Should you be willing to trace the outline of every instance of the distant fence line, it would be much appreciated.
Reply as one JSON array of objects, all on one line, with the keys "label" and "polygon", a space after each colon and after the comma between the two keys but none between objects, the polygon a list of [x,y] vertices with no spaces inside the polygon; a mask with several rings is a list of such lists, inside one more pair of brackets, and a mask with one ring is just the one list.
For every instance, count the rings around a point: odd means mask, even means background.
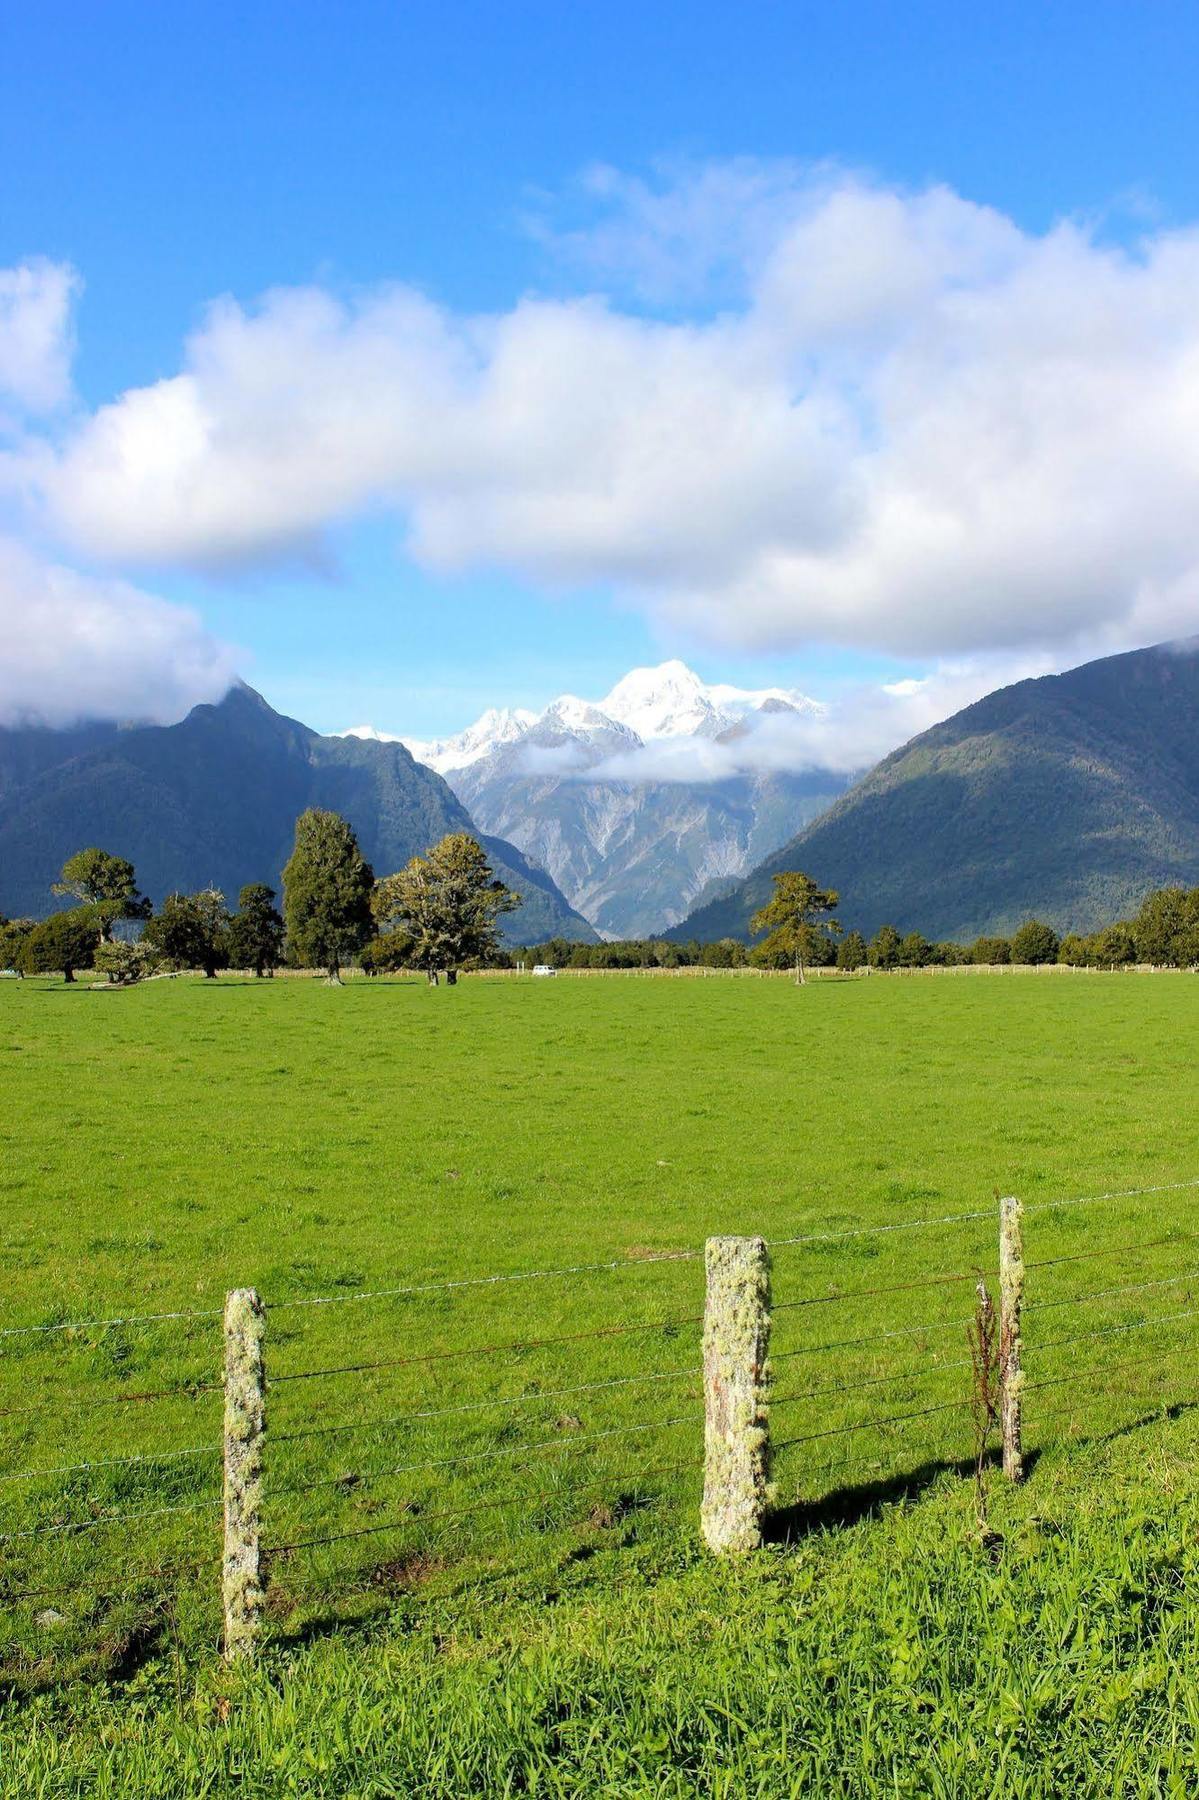
[{"label": "distant fence line", "polygon": [[[402,1532],[419,1536],[427,1523],[514,1505],[510,1496],[449,1510],[403,1502],[393,1515],[345,1531],[296,1533],[277,1543],[264,1540],[262,1507],[274,1496],[345,1487],[343,1475],[279,1482],[271,1471],[269,1445],[395,1429],[423,1420],[504,1408],[515,1421],[522,1406],[643,1385],[649,1398],[688,1383],[702,1385],[704,1439],[699,1524],[704,1543],[717,1555],[742,1554],[761,1545],[770,1528],[775,1453],[893,1429],[940,1415],[969,1416],[981,1447],[996,1429],[1006,1478],[1018,1482],[1024,1473],[1024,1401],[1030,1394],[1079,1381],[1079,1370],[1028,1382],[1024,1369],[1023,1318],[1045,1309],[1068,1326],[1033,1346],[1036,1352],[1086,1345],[1116,1346],[1132,1335],[1199,1316],[1187,1292],[1174,1310],[1074,1332],[1064,1311],[1104,1299],[1153,1292],[1169,1305],[1168,1289],[1193,1285],[1199,1269],[1026,1301],[1027,1279],[1037,1271],[1151,1249],[1199,1243],[1199,1234],[1178,1231],[1026,1261],[1023,1222],[1030,1215],[1198,1188],[1198,1179],[1022,1204],[1011,1196],[981,1210],[768,1240],[760,1236],[710,1237],[705,1246],[591,1263],[266,1301],[252,1288],[231,1291],[222,1309],[186,1309],[5,1327],[0,1337],[87,1341],[82,1334],[145,1325],[223,1319],[224,1377],[108,1397],[108,1404],[223,1393],[223,1428],[205,1442],[154,1452],[16,1469],[0,1474],[0,1488],[88,1472],[211,1457],[223,1467],[223,1495],[74,1518],[53,1516],[0,1536],[0,1603],[55,1591],[34,1586],[14,1590],[4,1579],[5,1550],[180,1514],[223,1514],[220,1584],[226,1657],[251,1656],[262,1637],[270,1560],[305,1549]],[[273,1372],[268,1347],[270,1317],[293,1308],[325,1308],[516,1283],[552,1282],[704,1259],[704,1310],[461,1348],[421,1350],[419,1337],[401,1337],[407,1353]],[[267,1429],[270,1394],[293,1383],[307,1385],[378,1370],[436,1368],[459,1359],[503,1358],[549,1347],[569,1347],[573,1374],[587,1375],[575,1352],[604,1339],[673,1335],[699,1327],[694,1355],[676,1355],[673,1366],[404,1411],[389,1417],[327,1422],[317,1404],[311,1422],[272,1436]],[[991,1219],[998,1226],[997,1307],[979,1269],[924,1274],[915,1279],[772,1299],[772,1253],[946,1228]],[[647,1420],[564,1437],[529,1437],[477,1451],[407,1461],[364,1471],[367,1481],[507,1463],[584,1455],[594,1446],[699,1425],[700,1414],[677,1401]],[[860,1308],[871,1297],[957,1288],[994,1318],[994,1343],[980,1371],[978,1343],[958,1360],[939,1360],[938,1333],[967,1330],[969,1317],[917,1318],[895,1329],[871,1329]],[[874,1408],[869,1417],[832,1423],[820,1403],[957,1371],[959,1393],[928,1405]],[[842,1305],[855,1309],[850,1335],[835,1333],[770,1356],[774,1317],[794,1312],[818,1317]],[[856,1348],[875,1354],[885,1344],[913,1352],[915,1363],[854,1379],[823,1377],[821,1358]],[[804,1466],[808,1474],[878,1465],[875,1458],[852,1456]],[[687,1470],[678,1462],[632,1470],[628,1482]],[[774,1391],[778,1365],[803,1367],[798,1385]],[[787,1412],[788,1436],[775,1435],[774,1412],[809,1405],[809,1419]],[[1161,1350],[1125,1363],[1103,1361],[1104,1374],[1162,1360]],[[0,1408],[0,1417],[44,1413],[42,1406]],[[191,1574],[214,1566],[202,1559],[178,1566]]]}]

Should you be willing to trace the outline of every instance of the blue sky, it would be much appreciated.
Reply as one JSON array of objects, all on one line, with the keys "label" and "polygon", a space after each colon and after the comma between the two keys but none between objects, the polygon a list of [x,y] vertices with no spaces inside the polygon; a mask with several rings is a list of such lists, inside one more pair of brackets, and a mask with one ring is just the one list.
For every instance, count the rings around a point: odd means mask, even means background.
[{"label": "blue sky", "polygon": [[[973,209],[991,209],[1035,245],[1064,217],[1082,220],[1091,245],[1120,248],[1187,229],[1195,216],[1194,80],[1199,12],[1185,4],[891,5],[361,4],[81,3],[7,7],[0,31],[0,269],[39,259],[77,270],[71,400],[19,436],[61,448],[98,408],[178,374],[210,302],[228,294],[249,310],[267,290],[315,285],[350,306],[383,283],[409,283],[457,320],[510,313],[525,294],[569,302],[596,290],[625,318],[677,326],[712,323],[742,304],[741,275],[710,266],[696,283],[647,281],[601,233],[639,209],[636,190],[598,191],[586,172],[602,165],[660,195],[693,186],[704,170],[752,166],[767,223],[792,217],[774,190],[828,166],[904,197],[941,183]],[[874,611],[860,572],[831,571],[862,618],[840,638],[834,612],[806,628],[802,601],[770,603],[752,632],[737,634],[743,574],[691,609],[699,574],[684,560],[660,580],[643,542],[550,553],[507,519],[487,536],[459,522],[451,550],[413,553],[408,505],[359,489],[281,547],[276,538],[205,568],[188,549],[80,529],[75,501],[28,505],[31,477],[12,484],[5,523],[37,555],[195,609],[273,702],[328,730],[363,720],[423,735],[460,726],[490,701],[536,705],[564,688],[597,695],[632,664],[681,653],[711,679],[795,683],[811,691],[927,670],[944,656],[997,656],[996,671],[1127,641],[1190,605],[1190,548],[1151,573],[1152,598],[1088,611],[1071,597],[1053,631],[878,624],[907,603],[880,591]],[[1046,552],[1010,580],[1083,587],[1086,569],[1058,567]],[[1121,541],[1108,555],[1138,583],[1144,547]],[[439,467],[436,518],[460,477]],[[852,478],[871,467],[868,441]]]}]

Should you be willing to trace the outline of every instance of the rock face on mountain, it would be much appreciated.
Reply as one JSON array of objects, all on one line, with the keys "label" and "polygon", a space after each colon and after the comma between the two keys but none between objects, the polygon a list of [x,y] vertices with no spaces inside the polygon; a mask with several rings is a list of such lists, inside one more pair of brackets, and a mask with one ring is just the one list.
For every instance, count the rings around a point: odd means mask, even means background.
[{"label": "rock face on mountain", "polygon": [[1009,931],[1032,914],[1063,929],[1089,930],[1134,911],[1147,891],[1167,884],[1199,884],[1199,639],[1097,660],[1061,675],[1025,681],[992,694],[911,741],[879,764],[818,821],[784,845],[727,894],[696,910],[670,936],[747,937],[749,918],[769,895],[773,872],[798,867],[841,892],[843,921],[869,933],[885,922],[935,938],[970,939],[981,933]]},{"label": "rock face on mountain", "polygon": [[[67,855],[87,844],[97,843],[133,860],[141,884],[156,902],[171,890],[215,885],[233,900],[242,884],[261,879],[279,887],[297,815],[311,804],[339,811],[355,826],[363,852],[379,874],[391,872],[449,831],[477,831],[462,804],[439,775],[417,763],[401,743],[324,737],[277,713],[253,690],[238,684],[219,704],[197,706],[182,722],[168,727],[97,725],[70,730],[0,729],[0,913],[42,915],[55,905],[49,888]],[[493,833],[483,840],[497,874],[524,895],[524,905],[503,922],[510,942],[530,942],[552,934],[594,942],[595,932],[567,903],[551,878]]]},{"label": "rock face on mountain", "polygon": [[[803,694],[777,689],[754,692],[703,683],[680,661],[633,671],[598,703],[563,695],[542,713],[493,709],[462,734],[432,742],[406,741],[413,754],[443,774],[480,825],[514,843],[549,871],[572,905],[608,936],[633,937],[657,934],[711,894],[723,890],[834,799],[846,786],[846,776],[820,769],[799,775],[774,770],[780,727],[821,710]],[[372,727],[358,727],[354,736],[378,738]]]}]

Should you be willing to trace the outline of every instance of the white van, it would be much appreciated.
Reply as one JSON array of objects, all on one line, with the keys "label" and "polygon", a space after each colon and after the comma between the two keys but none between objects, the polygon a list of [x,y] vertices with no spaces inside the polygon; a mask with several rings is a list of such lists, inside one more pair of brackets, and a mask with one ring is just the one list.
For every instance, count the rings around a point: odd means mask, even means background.
[{"label": "white van", "polygon": [[556,967],[552,965],[547,965],[542,964],[533,966],[532,975],[540,977],[555,977],[557,973]]}]

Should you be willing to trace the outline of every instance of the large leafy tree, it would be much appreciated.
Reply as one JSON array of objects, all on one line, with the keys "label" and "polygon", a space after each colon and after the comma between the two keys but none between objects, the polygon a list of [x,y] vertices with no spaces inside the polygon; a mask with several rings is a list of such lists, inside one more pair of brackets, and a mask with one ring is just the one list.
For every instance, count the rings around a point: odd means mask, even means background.
[{"label": "large leafy tree", "polygon": [[87,906],[52,914],[33,927],[22,943],[20,953],[22,970],[29,973],[62,973],[65,982],[73,982],[76,969],[91,968],[100,939],[100,924],[94,908]]},{"label": "large leafy tree", "polygon": [[786,871],[773,876],[774,892],[772,898],[751,920],[751,931],[756,934],[769,933],[760,948],[765,955],[778,954],[794,965],[797,984],[805,981],[805,964],[827,959],[827,948],[831,938],[840,935],[842,927],[832,915],[840,901],[837,891],[820,889],[811,877],[799,871]]},{"label": "large leafy tree", "polygon": [[150,901],[138,892],[134,867],[131,862],[97,847],[90,847],[76,853],[64,863],[59,880],[51,886],[54,894],[74,897],[94,909],[102,939],[111,942],[114,923],[119,920],[148,918],[150,911]]},{"label": "large leafy tree", "polygon": [[0,919],[0,969],[14,971],[19,977],[24,975],[21,953],[23,945],[36,926],[36,921],[29,918],[19,918],[14,920]]},{"label": "large leafy tree", "polygon": [[1132,924],[1139,960],[1158,965],[1181,964],[1188,967],[1193,959],[1193,947],[1199,928],[1199,888],[1187,890],[1177,886],[1154,891],[1148,895]]},{"label": "large leafy tree", "polygon": [[448,984],[455,983],[459,969],[472,960],[491,960],[499,951],[498,918],[518,907],[521,898],[494,877],[482,847],[468,834],[449,834],[424,857],[414,857],[404,869],[381,880],[374,891],[373,910],[382,932],[405,931],[412,941],[412,965],[424,969],[432,983],[444,972]]},{"label": "large leafy tree", "polygon": [[893,925],[887,923],[881,926],[868,945],[868,961],[871,967],[889,971],[899,966],[899,957],[902,940],[897,930]]},{"label": "large leafy tree", "polygon": [[230,922],[228,930],[228,953],[230,965],[236,968],[252,968],[257,978],[273,974],[283,957],[284,921],[274,904],[276,891],[265,884],[257,883],[244,886],[239,892],[238,911]]},{"label": "large leafy tree", "polygon": [[1058,959],[1060,940],[1056,932],[1046,923],[1030,919],[1021,925],[1012,936],[1010,950],[1012,963],[1037,965],[1044,963],[1055,963]]},{"label": "large leafy tree", "polygon": [[144,934],[145,940],[165,963],[176,969],[201,968],[207,978],[214,978],[218,970],[228,965],[228,915],[223,894],[217,889],[207,889],[191,895],[176,893],[167,896],[159,914],[147,923]]},{"label": "large leafy tree", "polygon": [[361,854],[353,828],[336,812],[310,808],[297,819],[293,852],[284,871],[284,916],[290,951],[303,966],[325,968],[329,982],[340,983],[340,967],[362,947],[371,934],[373,872]]}]

